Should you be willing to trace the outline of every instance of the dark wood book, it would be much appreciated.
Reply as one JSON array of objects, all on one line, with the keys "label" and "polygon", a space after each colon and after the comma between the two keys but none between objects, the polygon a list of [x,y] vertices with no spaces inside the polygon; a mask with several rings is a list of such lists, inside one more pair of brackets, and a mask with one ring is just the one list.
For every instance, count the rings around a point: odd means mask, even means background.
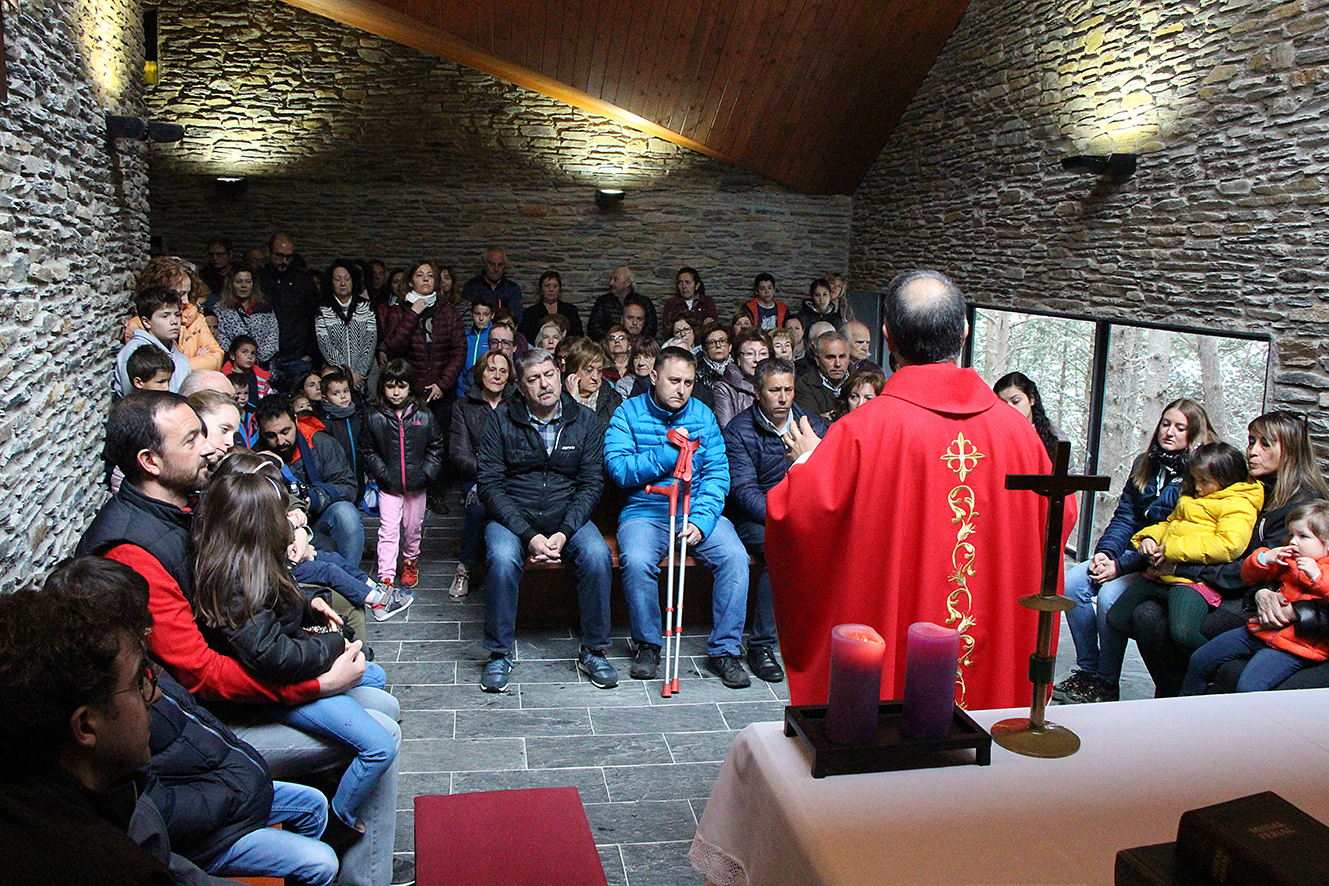
[{"label": "dark wood book", "polygon": [[1176,846],[1179,865],[1201,875],[1217,886],[1318,886],[1329,883],[1329,828],[1273,792],[1261,793],[1186,812],[1181,818]]}]

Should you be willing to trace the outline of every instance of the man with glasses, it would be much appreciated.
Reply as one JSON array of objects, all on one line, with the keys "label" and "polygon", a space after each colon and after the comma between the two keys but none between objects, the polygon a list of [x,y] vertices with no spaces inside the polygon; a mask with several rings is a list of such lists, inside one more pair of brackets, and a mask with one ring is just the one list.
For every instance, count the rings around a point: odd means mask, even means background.
[{"label": "man with glasses", "polygon": [[169,838],[157,808],[145,794],[146,779],[139,770],[149,762],[152,707],[158,691],[145,657],[143,639],[151,623],[145,608],[119,607],[111,611],[86,598],[34,591],[0,595],[0,726],[0,844],[7,882],[58,884],[138,884],[207,883],[210,879],[199,869],[171,852]]},{"label": "man with glasses", "polygon": [[489,330],[488,345],[489,350],[499,351],[507,355],[510,360],[515,360],[515,332],[509,320],[495,320]]},{"label": "man with glasses", "polygon": [[311,274],[295,264],[295,246],[289,234],[278,232],[269,241],[269,263],[259,274],[259,283],[275,314],[279,330],[279,348],[274,360],[274,373],[287,383],[301,372],[312,369],[312,355],[317,353],[314,324],[320,301],[320,294]]}]

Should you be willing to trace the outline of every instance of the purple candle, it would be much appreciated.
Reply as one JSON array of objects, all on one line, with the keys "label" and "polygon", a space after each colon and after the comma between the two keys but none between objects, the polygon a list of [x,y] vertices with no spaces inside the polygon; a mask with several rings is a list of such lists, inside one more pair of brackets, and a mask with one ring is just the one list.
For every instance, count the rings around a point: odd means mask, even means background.
[{"label": "purple candle", "polygon": [[906,737],[916,739],[943,738],[949,735],[953,719],[960,637],[959,632],[936,624],[921,622],[909,626],[907,637],[907,659],[902,717],[902,728]]},{"label": "purple candle", "polygon": [[844,624],[833,628],[831,638],[831,659],[828,704],[825,728],[826,736],[834,742],[862,745],[872,744],[876,738],[885,642],[873,628],[859,624]]}]

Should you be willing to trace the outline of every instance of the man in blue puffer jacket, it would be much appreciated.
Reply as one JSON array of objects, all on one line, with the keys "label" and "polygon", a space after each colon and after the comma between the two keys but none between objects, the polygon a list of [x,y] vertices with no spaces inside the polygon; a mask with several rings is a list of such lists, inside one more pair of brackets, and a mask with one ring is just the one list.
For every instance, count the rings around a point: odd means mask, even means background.
[{"label": "man in blue puffer jacket", "polygon": [[656,679],[662,636],[658,583],[659,563],[669,549],[669,505],[666,496],[646,493],[645,486],[671,484],[680,449],[666,438],[669,430],[681,429],[701,445],[694,455],[689,522],[679,531],[687,537],[688,551],[713,570],[713,626],[707,645],[708,669],[732,689],[751,685],[740,660],[742,632],[747,609],[748,556],[730,521],[721,515],[729,485],[729,471],[724,442],[712,411],[691,397],[696,371],[696,358],[686,349],[671,347],[661,350],[651,374],[652,391],[627,400],[613,416],[605,439],[604,464],[612,480],[628,492],[617,533],[624,584],[636,654],[629,673],[636,679]]}]

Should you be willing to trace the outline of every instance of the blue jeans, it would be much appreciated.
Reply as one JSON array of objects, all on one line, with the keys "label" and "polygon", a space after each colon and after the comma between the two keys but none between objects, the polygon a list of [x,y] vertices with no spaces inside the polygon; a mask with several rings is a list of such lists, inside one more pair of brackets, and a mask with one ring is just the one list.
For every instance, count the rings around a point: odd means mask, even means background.
[{"label": "blue jeans", "polygon": [[1226,632],[1207,642],[1192,654],[1181,692],[1182,696],[1203,694],[1221,665],[1231,660],[1248,659],[1236,685],[1237,692],[1263,691],[1273,689],[1297,671],[1317,663],[1272,647],[1243,626]]},{"label": "blue jeans", "polygon": [[[485,584],[485,611],[484,648],[491,653],[509,654],[512,648],[520,581],[527,551],[520,538],[497,521],[490,521],[485,529],[485,540],[488,550],[488,572]],[[612,557],[599,530],[589,520],[569,538],[563,548],[564,559],[571,559],[577,574],[582,644],[595,652],[607,649],[610,643],[610,600]]]},{"label": "blue jeans", "polygon": [[[253,876],[286,877],[309,886],[328,886],[338,873],[338,860],[332,848],[319,840],[327,823],[328,804],[322,793],[311,787],[274,780],[274,796],[268,825],[243,836],[217,857],[208,872],[221,876]],[[281,824],[281,830],[272,827]]]},{"label": "blue jeans", "polygon": [[325,534],[331,538],[338,554],[350,563],[358,563],[363,559],[365,536],[360,510],[352,502],[340,501],[331,504],[319,516],[312,526],[313,530]]},{"label": "blue jeans", "polygon": [[[275,778],[291,778],[345,766],[348,759],[346,746],[276,722],[272,705],[253,705],[249,711],[235,705],[228,710],[226,722],[239,737],[261,753]],[[399,761],[394,759],[361,810],[360,820],[365,825],[366,835],[353,843],[342,855],[338,881],[343,886],[380,886],[391,882],[395,836]],[[360,703],[382,728],[400,745],[399,704],[393,696],[381,690],[367,686],[359,686],[348,690],[347,695]]]},{"label": "blue jeans", "polygon": [[[628,607],[633,639],[638,643],[662,645],[662,619],[659,591],[660,560],[667,554],[669,542],[668,521],[659,522],[646,518],[634,518],[620,524],[617,535],[623,574],[623,584]],[[696,547],[689,547],[688,552],[711,568],[713,575],[713,627],[707,643],[708,654],[714,656],[742,654],[741,638],[746,615],[748,576],[748,554],[728,518],[720,517],[711,533]]]},{"label": "blue jeans", "polygon": [[[355,755],[343,776],[331,803],[332,810],[345,824],[353,826],[357,821],[361,807],[397,754],[397,742],[389,732],[383,729],[354,698],[345,694],[320,699],[287,709],[279,718],[284,723],[347,745],[355,751]],[[385,683],[385,673],[378,664],[368,663],[360,685],[380,689]]]},{"label": "blue jeans", "polygon": [[757,584],[752,621],[749,627],[748,648],[762,646],[771,647],[775,645],[776,632],[771,581],[764,555],[764,524],[748,520],[736,519],[733,524],[737,534],[751,556],[761,564],[761,571]]},{"label": "blue jeans", "polygon": [[[1095,676],[1112,685],[1118,685],[1128,639],[1124,633],[1115,631],[1108,625],[1107,614],[1113,604],[1133,581],[1143,577],[1143,573],[1127,573],[1097,588],[1093,586],[1088,575],[1088,560],[1069,568],[1065,574],[1065,596],[1077,604],[1075,609],[1066,612],[1066,619],[1076,650],[1076,665],[1078,669]],[[1096,609],[1093,600],[1096,595],[1098,604]]]},{"label": "blue jeans", "polygon": [[295,564],[291,571],[296,581],[327,585],[358,607],[364,607],[367,592],[377,586],[365,572],[335,551],[318,551],[315,559]]}]

